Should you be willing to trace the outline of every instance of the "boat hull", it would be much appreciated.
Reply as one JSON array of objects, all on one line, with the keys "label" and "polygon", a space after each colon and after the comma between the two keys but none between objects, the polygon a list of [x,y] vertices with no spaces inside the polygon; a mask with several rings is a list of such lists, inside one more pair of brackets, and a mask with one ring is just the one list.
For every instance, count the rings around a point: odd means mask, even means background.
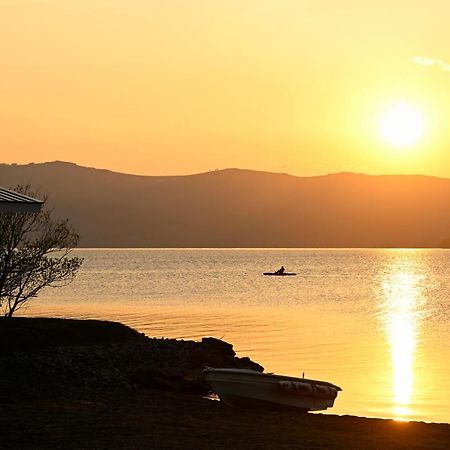
[{"label": "boat hull", "polygon": [[324,410],[333,406],[339,387],[326,382],[269,374],[265,374],[253,371],[226,369],[206,369],[204,373],[205,378],[224,403],[232,407],[273,409],[288,408],[296,408],[303,411],[315,411]]},{"label": "boat hull", "polygon": [[298,274],[294,273],[263,273],[263,275],[268,276],[295,276]]},{"label": "boat hull", "polygon": [[248,409],[252,409],[277,410],[294,409],[301,412],[307,412],[310,410],[306,407],[288,405],[280,403],[275,403],[270,401],[257,399],[235,395],[230,394],[224,395],[217,395],[221,401],[228,406],[235,408]]}]

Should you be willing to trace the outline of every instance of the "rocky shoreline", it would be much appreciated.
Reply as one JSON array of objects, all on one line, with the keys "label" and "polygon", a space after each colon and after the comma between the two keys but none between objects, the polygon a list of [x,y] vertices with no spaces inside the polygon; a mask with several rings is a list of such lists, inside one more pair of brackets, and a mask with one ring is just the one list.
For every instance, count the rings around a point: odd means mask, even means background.
[{"label": "rocky shoreline", "polygon": [[9,449],[46,448],[184,448],[189,449],[212,448],[409,448],[447,448],[450,441],[450,424],[403,423],[386,420],[280,411],[276,412],[232,410],[219,402],[205,399],[210,390],[201,376],[204,366],[249,368],[262,371],[261,366],[247,358],[237,358],[231,344],[212,338],[204,338],[201,342],[149,338],[121,324],[111,322],[58,319],[0,318],[0,337],[2,344],[0,355],[0,406],[1,448]]},{"label": "rocky shoreline", "polygon": [[[37,399],[56,398],[60,395],[78,394],[81,389],[87,392],[96,392],[120,390],[158,389],[195,394],[209,394],[209,389],[202,376],[202,371],[206,366],[215,367],[243,368],[263,371],[263,367],[247,358],[238,358],[230,344],[215,338],[204,338],[199,342],[170,339],[149,338],[122,324],[103,321],[36,318],[16,318],[12,319],[0,319],[0,339],[7,344],[0,354],[0,381],[0,398],[6,399],[14,391],[14,397]],[[7,383],[20,384],[20,389],[7,389]],[[29,378],[41,380],[39,385],[26,383]]]}]

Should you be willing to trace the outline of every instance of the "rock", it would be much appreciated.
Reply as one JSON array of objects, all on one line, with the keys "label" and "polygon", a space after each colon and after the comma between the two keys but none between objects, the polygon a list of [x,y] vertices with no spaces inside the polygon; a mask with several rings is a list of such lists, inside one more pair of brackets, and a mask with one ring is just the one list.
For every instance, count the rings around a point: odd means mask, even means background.
[{"label": "rock", "polygon": [[203,337],[201,343],[208,347],[212,349],[212,351],[216,351],[224,354],[228,354],[232,356],[236,354],[234,350],[233,349],[233,345],[219,339],[212,337]]},{"label": "rock", "polygon": [[238,359],[239,368],[246,369],[254,370],[259,372],[263,372],[264,371],[264,367],[248,358],[249,357],[244,357],[240,358],[236,358]]},{"label": "rock", "polygon": [[194,371],[189,373],[180,368],[167,369],[139,368],[136,371],[132,379],[133,382],[144,388],[160,389],[193,394],[202,394],[208,392],[208,388],[203,381],[203,377]]}]

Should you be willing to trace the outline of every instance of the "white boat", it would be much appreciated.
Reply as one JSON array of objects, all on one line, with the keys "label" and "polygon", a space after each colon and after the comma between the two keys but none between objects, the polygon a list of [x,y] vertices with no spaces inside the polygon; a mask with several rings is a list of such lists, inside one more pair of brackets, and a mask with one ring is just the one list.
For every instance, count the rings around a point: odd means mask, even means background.
[{"label": "white boat", "polygon": [[233,407],[256,408],[254,407],[272,408],[289,407],[298,408],[304,411],[315,411],[324,410],[333,406],[336,397],[341,388],[328,382],[259,372],[245,369],[207,368],[204,372],[204,377],[214,391],[225,404]]}]

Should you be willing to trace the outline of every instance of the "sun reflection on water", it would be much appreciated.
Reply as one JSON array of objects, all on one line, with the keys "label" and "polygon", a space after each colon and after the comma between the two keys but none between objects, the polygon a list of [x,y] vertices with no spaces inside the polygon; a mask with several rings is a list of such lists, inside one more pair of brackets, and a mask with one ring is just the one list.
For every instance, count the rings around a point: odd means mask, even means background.
[{"label": "sun reflection on water", "polygon": [[392,411],[398,420],[407,420],[412,414],[411,406],[413,402],[414,392],[414,381],[415,357],[420,331],[422,317],[421,310],[425,300],[422,294],[421,280],[423,276],[416,264],[411,268],[410,260],[406,261],[401,260],[396,262],[382,283],[386,299],[385,310],[386,328],[390,347],[392,366],[392,384],[393,406]]}]

